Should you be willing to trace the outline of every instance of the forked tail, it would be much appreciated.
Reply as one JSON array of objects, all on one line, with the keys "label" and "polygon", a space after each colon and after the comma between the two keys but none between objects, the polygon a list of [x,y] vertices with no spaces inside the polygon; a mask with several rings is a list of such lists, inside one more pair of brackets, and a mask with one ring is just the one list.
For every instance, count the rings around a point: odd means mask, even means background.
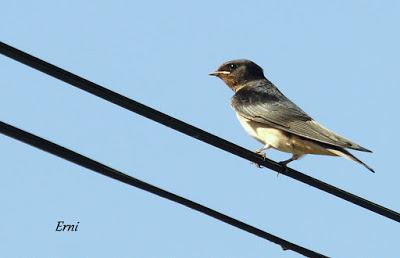
[{"label": "forked tail", "polygon": [[329,151],[338,156],[344,157],[344,158],[355,161],[362,165],[372,172],[375,173],[375,171],[370,167],[359,159],[349,152],[347,150],[343,149],[337,150],[339,149],[329,149]]}]

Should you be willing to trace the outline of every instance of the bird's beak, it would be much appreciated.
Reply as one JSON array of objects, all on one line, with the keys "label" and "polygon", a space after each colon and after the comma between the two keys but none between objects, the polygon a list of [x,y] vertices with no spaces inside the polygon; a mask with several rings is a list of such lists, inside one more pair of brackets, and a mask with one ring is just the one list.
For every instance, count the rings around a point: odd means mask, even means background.
[{"label": "bird's beak", "polygon": [[211,76],[212,76],[227,75],[231,73],[228,71],[215,71],[211,73],[208,74]]}]

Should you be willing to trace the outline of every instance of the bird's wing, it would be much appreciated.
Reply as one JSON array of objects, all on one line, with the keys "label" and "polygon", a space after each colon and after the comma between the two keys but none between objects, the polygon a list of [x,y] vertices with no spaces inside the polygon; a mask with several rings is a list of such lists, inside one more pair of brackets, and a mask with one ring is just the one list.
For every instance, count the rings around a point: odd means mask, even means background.
[{"label": "bird's wing", "polygon": [[280,129],[293,134],[309,139],[338,147],[347,148],[363,151],[370,152],[369,150],[343,137],[338,135],[322,126],[315,121],[302,110],[287,98],[272,84],[261,84],[256,86],[246,86],[239,90],[233,97],[231,103],[234,110],[242,116],[250,120],[266,124],[274,128]]}]

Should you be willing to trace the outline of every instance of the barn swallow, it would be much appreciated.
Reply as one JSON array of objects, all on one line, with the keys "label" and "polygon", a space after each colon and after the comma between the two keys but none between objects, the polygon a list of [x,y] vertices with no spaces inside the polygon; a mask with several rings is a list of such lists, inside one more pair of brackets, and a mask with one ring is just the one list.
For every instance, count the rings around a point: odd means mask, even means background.
[{"label": "barn swallow", "polygon": [[248,134],[265,145],[255,152],[265,157],[264,151],[272,147],[275,149],[293,154],[291,158],[280,162],[284,167],[290,162],[298,159],[306,154],[311,154],[335,156],[340,156],[358,162],[374,173],[373,169],[357,158],[346,149],[351,149],[366,152],[371,152],[371,151],[335,133],[319,124],[300,108],[279,91],[279,89],[265,77],[262,68],[250,60],[241,59],[225,62],[214,72],[209,75],[220,77],[230,89],[234,91],[234,95],[231,100],[231,105],[236,113],[238,119]]}]

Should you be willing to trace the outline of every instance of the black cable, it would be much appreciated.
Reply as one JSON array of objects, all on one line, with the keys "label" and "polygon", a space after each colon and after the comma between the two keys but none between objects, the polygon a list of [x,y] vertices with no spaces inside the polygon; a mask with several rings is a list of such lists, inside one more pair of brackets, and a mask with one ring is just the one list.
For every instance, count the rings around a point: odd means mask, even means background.
[{"label": "black cable", "polygon": [[126,97],[99,85],[58,67],[17,49],[0,41],[0,53],[26,65],[83,90],[131,111],[197,139],[250,161],[256,163],[280,173],[326,192],[388,218],[400,222],[400,214],[397,212],[326,183],[297,171],[290,168],[286,168],[274,161],[269,159],[264,159],[255,153],[221,138],[163,113]]},{"label": "black cable", "polygon": [[152,193],[161,197],[180,204],[190,208],[231,225],[235,227],[248,232],[279,245],[285,250],[291,250],[309,257],[326,257],[326,256],[290,242],[228,216],[195,202],[162,189],[130,176],[82,155],[66,148],[39,137],[28,132],[24,131],[6,123],[0,121],[0,132],[8,136],[35,147],[81,166],[103,175],[143,190]]}]

